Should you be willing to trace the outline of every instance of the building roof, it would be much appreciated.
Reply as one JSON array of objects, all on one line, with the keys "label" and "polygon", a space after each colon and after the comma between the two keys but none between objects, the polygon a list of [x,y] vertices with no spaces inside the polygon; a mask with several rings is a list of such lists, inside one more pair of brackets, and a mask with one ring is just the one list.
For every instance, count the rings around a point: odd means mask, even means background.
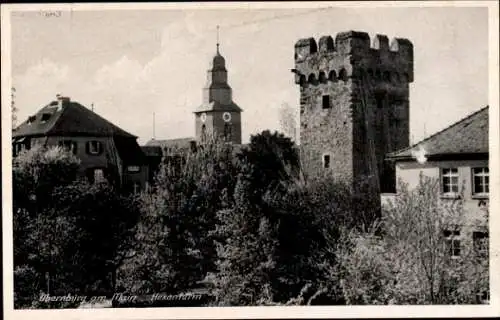
[{"label": "building roof", "polygon": [[153,138],[147,142],[145,146],[148,147],[153,147],[155,146],[163,148],[161,149],[168,148],[189,148],[191,145],[192,141],[196,141],[195,140],[194,138],[182,138],[172,139],[158,140]]},{"label": "building roof", "polygon": [[161,157],[162,155],[162,148],[159,146],[141,146],[141,148],[146,157]]},{"label": "building roof", "polygon": [[47,105],[41,108],[35,115],[30,117],[16,128],[13,132],[13,137],[38,136],[50,136],[48,135],[69,136],[75,135],[82,136],[120,136],[124,137],[137,138],[137,137],[125,131],[77,102],[71,101],[67,98],[63,98],[60,104],[56,101],[52,101]]},{"label": "building roof", "polygon": [[203,103],[202,105],[198,106],[194,112],[195,113],[205,112],[216,111],[242,112],[242,110],[236,103],[232,102],[229,104],[222,104],[217,101],[212,101],[209,103]]},{"label": "building roof", "polygon": [[486,106],[442,130],[415,144],[407,148],[387,154],[387,159],[394,160],[408,160],[413,159],[414,153],[420,150],[425,150],[425,154],[426,158],[437,158],[445,156],[472,155],[487,155],[489,151],[488,136],[489,131],[488,128],[488,113],[489,107]]}]

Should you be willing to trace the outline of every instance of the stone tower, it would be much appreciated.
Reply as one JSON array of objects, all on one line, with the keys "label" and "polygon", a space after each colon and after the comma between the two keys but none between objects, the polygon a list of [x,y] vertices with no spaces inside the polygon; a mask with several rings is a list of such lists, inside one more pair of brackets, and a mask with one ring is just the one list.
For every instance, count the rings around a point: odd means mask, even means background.
[{"label": "stone tower", "polygon": [[195,110],[195,128],[196,140],[201,144],[209,135],[213,134],[228,142],[236,144],[241,144],[241,114],[242,110],[232,99],[232,90],[227,81],[228,79],[224,56],[220,55],[219,46],[217,42],[217,50],[209,70],[207,72],[207,83],[203,90],[203,103]]},{"label": "stone tower", "polygon": [[301,154],[306,174],[328,174],[336,178],[352,184],[362,181],[368,181],[379,192],[392,192],[395,187],[395,173],[392,165],[384,161],[385,155],[389,152],[409,146],[409,83],[413,82],[413,45],[409,40],[397,38],[390,42],[385,35],[376,35],[371,45],[369,35],[364,32],[349,31],[336,34],[335,39],[330,36],[322,36],[317,43],[314,38],[301,39],[295,45],[295,83],[300,86],[300,136]]}]

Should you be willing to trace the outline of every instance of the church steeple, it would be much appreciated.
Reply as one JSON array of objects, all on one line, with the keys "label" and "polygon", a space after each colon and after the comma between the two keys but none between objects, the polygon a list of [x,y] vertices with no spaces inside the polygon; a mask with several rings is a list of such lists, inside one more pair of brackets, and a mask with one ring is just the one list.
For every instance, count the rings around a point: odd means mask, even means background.
[{"label": "church steeple", "polygon": [[211,62],[210,68],[207,72],[207,82],[203,90],[203,97],[202,105],[197,108],[195,112],[196,122],[196,135],[197,139],[202,139],[206,131],[210,131],[219,135],[223,135],[226,140],[237,144],[241,144],[241,119],[240,114],[242,110],[232,99],[232,90],[228,83],[228,79],[225,59],[220,53],[219,30],[219,26],[217,26],[217,30],[216,53]]}]

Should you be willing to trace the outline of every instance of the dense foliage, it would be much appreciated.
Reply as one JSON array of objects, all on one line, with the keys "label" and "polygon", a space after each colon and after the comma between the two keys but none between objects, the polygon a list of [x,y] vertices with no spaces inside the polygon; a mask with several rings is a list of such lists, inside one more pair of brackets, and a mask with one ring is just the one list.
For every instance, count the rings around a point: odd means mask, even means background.
[{"label": "dense foliage", "polygon": [[210,305],[225,306],[341,304],[428,304],[477,303],[477,293],[488,292],[488,250],[479,255],[471,246],[463,246],[460,259],[451,259],[449,244],[443,230],[453,232],[466,225],[461,199],[443,204],[440,200],[436,182],[422,176],[419,187],[410,191],[403,183],[395,200],[381,211],[379,195],[372,195],[369,181],[359,181],[353,187],[326,177],[304,177],[296,145],[292,140],[277,132],[265,131],[251,137],[250,143],[240,149],[214,138],[190,150],[167,149],[153,185],[148,191],[137,195],[125,195],[109,184],[90,184],[78,179],[78,159],[58,148],[35,148],[16,157],[13,166],[15,307],[64,307],[77,305],[43,304],[36,300],[41,292],[56,295],[111,295],[117,292],[129,294],[157,293],[180,294],[203,288],[214,297]]},{"label": "dense foliage", "polygon": [[126,258],[137,221],[139,210],[138,204],[133,198],[124,196],[107,184],[99,184],[91,185],[77,179],[78,160],[58,147],[49,149],[35,148],[20,155],[15,161],[13,171],[14,207],[13,205],[15,303],[17,307],[54,307],[54,304],[44,304],[39,301],[39,294],[44,293],[52,295],[109,295],[115,291],[115,276],[116,270]]}]

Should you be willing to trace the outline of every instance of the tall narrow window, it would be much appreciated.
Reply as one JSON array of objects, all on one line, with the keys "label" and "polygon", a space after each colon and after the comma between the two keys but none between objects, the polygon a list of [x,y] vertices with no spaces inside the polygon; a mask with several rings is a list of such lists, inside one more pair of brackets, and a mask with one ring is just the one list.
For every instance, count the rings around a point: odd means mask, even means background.
[{"label": "tall narrow window", "polygon": [[329,154],[325,154],[324,156],[323,154],[323,168],[327,169],[330,168],[331,162],[331,156]]},{"label": "tall narrow window", "polygon": [[489,194],[489,168],[485,167],[481,167],[483,168],[473,168],[473,194],[478,196],[485,195],[485,196]]},{"label": "tall narrow window", "polygon": [[202,141],[206,141],[206,126],[204,123],[201,128],[201,139]]},{"label": "tall narrow window", "polygon": [[455,258],[460,256],[461,248],[460,235],[460,231],[455,230],[451,231],[449,230],[445,230],[444,233],[445,239],[449,254],[452,258]]},{"label": "tall narrow window", "polygon": [[330,97],[329,95],[323,95],[322,98],[322,105],[323,109],[327,109],[331,108]]},{"label": "tall narrow window", "polygon": [[224,128],[224,137],[225,141],[230,141],[231,139],[231,133],[232,135],[231,129],[231,125],[229,123],[225,123]]},{"label": "tall narrow window", "polygon": [[457,168],[443,168],[442,171],[441,175],[442,189],[443,194],[455,195],[459,192],[458,185],[458,179],[459,177]]},{"label": "tall narrow window", "polygon": [[488,242],[489,240],[488,233],[484,232],[473,232],[473,243],[474,249],[477,255],[480,256],[486,256],[488,253]]},{"label": "tall narrow window", "polygon": [[104,173],[102,169],[95,169],[94,172],[94,182],[97,183],[101,183],[106,181],[104,175]]}]

